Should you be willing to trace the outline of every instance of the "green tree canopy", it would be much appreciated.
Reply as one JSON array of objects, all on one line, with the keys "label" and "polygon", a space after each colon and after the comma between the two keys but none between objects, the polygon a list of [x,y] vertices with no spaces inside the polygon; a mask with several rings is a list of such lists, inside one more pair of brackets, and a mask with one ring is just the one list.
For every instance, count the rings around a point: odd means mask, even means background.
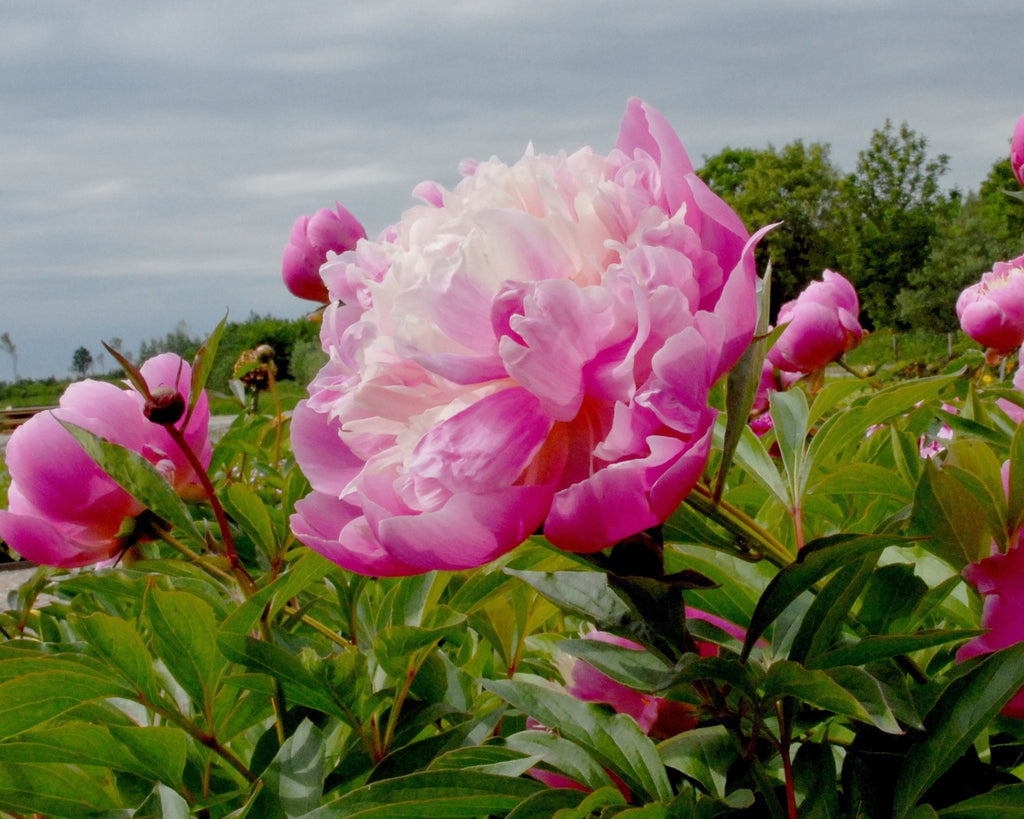
[{"label": "green tree canopy", "polygon": [[898,293],[908,284],[910,275],[921,269],[928,258],[930,244],[941,216],[954,213],[959,203],[958,195],[945,196],[938,183],[948,168],[948,157],[944,154],[929,159],[926,140],[903,122],[897,130],[888,119],[883,129],[874,131],[869,147],[859,154],[856,172],[845,179],[842,191],[841,211],[845,219],[847,255],[843,263],[844,273],[857,287],[867,326],[891,326],[899,319],[893,308]]},{"label": "green tree canopy", "polygon": [[732,206],[751,230],[772,222],[783,222],[761,242],[759,253],[762,264],[771,258],[773,274],[772,295],[772,316],[776,315],[781,304],[794,298],[809,281],[820,276],[825,267],[835,267],[842,253],[836,241],[841,236],[838,206],[842,175],[829,159],[829,145],[821,143],[806,144],[798,140],[778,149],[771,145],[765,150],[727,148],[706,160],[698,173],[709,186]]},{"label": "green tree canopy", "polygon": [[90,351],[82,345],[74,351],[71,366],[71,371],[81,377],[85,377],[93,363],[93,357]]}]

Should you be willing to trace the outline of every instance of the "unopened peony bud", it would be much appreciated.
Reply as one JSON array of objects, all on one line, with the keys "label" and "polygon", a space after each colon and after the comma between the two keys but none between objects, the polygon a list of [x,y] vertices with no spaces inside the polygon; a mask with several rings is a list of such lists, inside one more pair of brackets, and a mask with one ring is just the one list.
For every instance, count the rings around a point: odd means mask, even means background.
[{"label": "unopened peony bud", "polygon": [[186,404],[184,397],[171,387],[162,386],[152,390],[150,399],[146,401],[144,408],[144,415],[150,422],[167,426],[176,423],[184,415]]},{"label": "unopened peony bud", "polygon": [[330,301],[327,289],[319,274],[320,267],[327,259],[328,252],[340,253],[354,248],[359,240],[366,237],[365,229],[353,215],[338,203],[334,211],[324,208],[309,216],[303,216],[296,220],[291,232],[290,241],[284,251],[282,263],[282,277],[290,292],[301,298],[325,303]]}]

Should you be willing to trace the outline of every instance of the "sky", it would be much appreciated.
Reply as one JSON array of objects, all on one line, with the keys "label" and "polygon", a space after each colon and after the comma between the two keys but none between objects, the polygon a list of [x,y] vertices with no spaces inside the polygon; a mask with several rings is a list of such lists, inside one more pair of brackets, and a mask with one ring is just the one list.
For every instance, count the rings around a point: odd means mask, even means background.
[{"label": "sky", "polygon": [[[85,346],[98,358],[102,340],[120,339],[126,352],[184,322],[193,335],[206,335],[224,315],[242,322],[253,312],[297,319],[313,306],[290,295],[280,282],[280,257],[295,218],[340,201],[375,235],[415,203],[410,191],[424,178],[454,186],[460,159],[496,156],[512,164],[531,143],[538,152],[612,149],[627,99],[638,95],[659,110],[678,132],[695,165],[726,147],[780,147],[796,139],[830,144],[832,161],[847,172],[887,118],[927,137],[930,155],[950,155],[946,186],[974,190],[1003,156],[1024,102],[1018,56],[1024,28],[1018,0],[822,0],[681,2],[677,0],[334,0],[250,1],[0,0],[0,329],[16,344],[18,376],[67,377],[75,348]],[[13,380],[13,358],[0,350],[0,380]]]}]

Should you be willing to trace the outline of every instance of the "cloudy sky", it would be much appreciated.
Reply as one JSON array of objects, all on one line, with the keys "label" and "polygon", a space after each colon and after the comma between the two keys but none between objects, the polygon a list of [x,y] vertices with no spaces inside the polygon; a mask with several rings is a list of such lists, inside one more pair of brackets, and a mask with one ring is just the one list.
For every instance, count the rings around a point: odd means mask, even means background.
[{"label": "cloudy sky", "polygon": [[[459,159],[496,155],[512,163],[532,140],[538,151],[612,148],[627,98],[639,95],[659,109],[676,128],[696,165],[725,146],[761,148],[800,139],[830,143],[834,162],[850,172],[875,128],[904,121],[929,140],[930,152],[950,155],[949,186],[975,190],[994,162],[1005,156],[1014,124],[1024,108],[1019,61],[1022,27],[1019,0],[859,0],[684,2],[677,0],[343,0],[292,2],[73,0],[0,1],[0,328],[16,343],[20,376],[67,375],[74,349],[83,344],[97,355],[101,339],[122,338],[127,351],[185,321],[193,334],[208,333],[225,312],[242,321],[252,312],[298,318],[307,308],[280,285],[280,256],[294,218],[340,200],[375,234],[413,203],[409,192],[423,178],[453,185]],[[0,381],[13,376],[11,357],[0,353]]]}]

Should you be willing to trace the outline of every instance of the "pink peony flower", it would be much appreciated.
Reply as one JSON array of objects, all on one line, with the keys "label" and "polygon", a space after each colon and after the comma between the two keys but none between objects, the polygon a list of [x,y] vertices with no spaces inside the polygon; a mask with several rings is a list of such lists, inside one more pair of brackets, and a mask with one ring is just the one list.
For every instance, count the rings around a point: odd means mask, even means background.
[{"label": "pink peony flower", "polygon": [[[1024,619],[1020,616],[1024,608],[1024,547],[1019,544],[1004,554],[998,553],[967,566],[963,571],[963,577],[976,588],[984,600],[980,627],[990,629],[987,633],[971,639],[958,650],[956,660],[962,661],[975,656],[992,652],[1024,641]],[[1024,688],[1016,693],[1002,710],[1003,715],[1024,719]]]},{"label": "pink peony flower", "polygon": [[658,113],[637,99],[628,104],[616,148],[606,157],[585,148],[569,156],[527,154],[511,167],[496,159],[463,165],[467,175],[449,192],[433,184],[416,188],[427,204],[411,208],[378,242],[364,242],[323,267],[332,303],[324,313],[320,340],[331,359],[309,386],[309,398],[295,410],[292,434],[296,456],[315,491],[297,504],[291,527],[301,541],[348,569],[369,575],[398,575],[477,566],[505,553],[541,527],[551,542],[568,550],[593,552],[663,521],[690,491],[706,464],[716,412],[707,403],[709,389],[736,361],[751,339],[757,312],[754,243],[736,214],[699,180],[677,136]]},{"label": "pink peony flower", "polygon": [[1010,160],[1013,171],[1020,184],[1024,187],[1024,114],[1018,120],[1015,127],[1011,143]]},{"label": "pink peony flower", "polygon": [[[5,451],[11,479],[8,510],[0,510],[0,537],[21,556],[40,564],[73,567],[99,562],[116,554],[122,545],[118,537],[124,519],[138,516],[144,508],[100,469],[59,422],[70,422],[140,454],[156,467],[180,495],[191,495],[199,485],[199,479],[165,428],[144,418],[145,398],[134,389],[121,389],[110,383],[87,380],[70,385],[60,400],[58,409],[36,416],[14,431]],[[163,386],[175,389],[188,399],[191,370],[178,356],[168,353],[154,357],[141,366],[141,372],[151,391]],[[212,450],[208,435],[209,405],[205,392],[200,398],[187,428],[177,425],[203,464],[209,464]]]},{"label": "pink peony flower", "polygon": [[860,344],[863,332],[858,320],[859,304],[856,290],[844,276],[830,270],[825,270],[821,281],[812,282],[793,300],[781,306],[778,316],[778,324],[788,324],[768,353],[768,360],[780,370],[789,372],[810,373],[820,369]]},{"label": "pink peony flower", "polygon": [[301,298],[321,302],[329,301],[328,291],[320,276],[320,268],[328,258],[330,252],[339,253],[354,248],[359,240],[366,237],[365,230],[359,221],[338,203],[334,211],[324,208],[312,215],[299,217],[292,228],[290,240],[284,251],[282,263],[282,278],[291,293]]},{"label": "pink peony flower", "polygon": [[957,300],[956,309],[962,328],[972,339],[1000,354],[1006,354],[1021,346],[1024,341],[1024,256],[1007,262],[997,262],[991,271],[983,274],[981,281],[963,290]]}]

